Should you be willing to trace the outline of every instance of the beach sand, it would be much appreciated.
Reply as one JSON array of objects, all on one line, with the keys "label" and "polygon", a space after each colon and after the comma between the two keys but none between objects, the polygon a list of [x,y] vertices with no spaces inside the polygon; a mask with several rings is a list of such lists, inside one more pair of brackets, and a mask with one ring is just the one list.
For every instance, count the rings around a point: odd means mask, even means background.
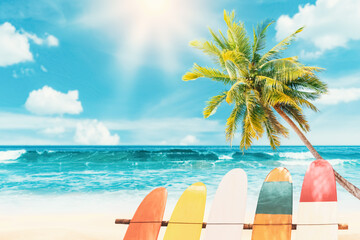
[{"label": "beach sand", "polygon": [[[120,215],[116,214],[93,214],[89,213],[75,214],[58,214],[48,215],[25,215],[21,214],[11,215],[2,215],[0,218],[0,239],[5,240],[55,240],[66,239],[89,240],[122,239],[126,231],[127,225],[118,225],[114,224],[115,218],[126,217],[130,217],[131,214]],[[349,224],[349,230],[343,230],[339,231],[339,240],[356,240],[360,239],[360,212],[342,215],[339,215],[339,222]],[[251,239],[251,230],[244,230],[244,239]],[[162,227],[159,238],[161,240],[166,228]]]}]

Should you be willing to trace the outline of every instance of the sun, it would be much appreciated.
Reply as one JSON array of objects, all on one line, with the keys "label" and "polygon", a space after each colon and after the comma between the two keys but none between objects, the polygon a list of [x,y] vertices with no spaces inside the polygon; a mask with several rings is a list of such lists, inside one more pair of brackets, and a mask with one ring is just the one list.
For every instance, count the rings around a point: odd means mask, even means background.
[{"label": "sun", "polygon": [[176,71],[181,64],[180,51],[188,46],[188,42],[198,36],[197,29],[204,29],[214,17],[210,17],[210,13],[206,6],[206,0],[199,0],[195,1],[191,0],[93,0],[93,2],[82,19],[83,23],[92,28],[98,29],[105,33],[108,38],[113,40],[115,49],[111,52],[115,57],[118,63],[122,66],[121,70],[129,76],[136,73],[140,66],[154,66],[168,72]]}]

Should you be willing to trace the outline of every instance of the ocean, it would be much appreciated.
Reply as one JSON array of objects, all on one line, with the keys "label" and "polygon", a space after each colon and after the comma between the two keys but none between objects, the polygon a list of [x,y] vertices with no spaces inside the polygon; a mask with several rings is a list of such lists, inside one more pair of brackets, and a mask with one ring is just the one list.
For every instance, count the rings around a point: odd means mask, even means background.
[{"label": "ocean", "polygon": [[[271,147],[255,146],[243,153],[238,147],[220,146],[0,146],[0,211],[47,211],[57,209],[86,210],[85,205],[99,210],[119,208],[134,211],[143,197],[154,188],[162,186],[167,188],[170,205],[174,205],[183,191],[191,184],[200,181],[206,184],[208,195],[207,200],[211,203],[218,185],[224,175],[233,168],[242,168],[248,174],[248,204],[254,209],[261,186],[267,174],[275,167],[286,167],[292,175],[294,191],[294,207],[298,203],[303,178],[307,168],[313,159],[311,154],[305,147],[297,146],[283,146],[277,151],[272,151]],[[323,157],[328,160],[339,173],[355,185],[360,186],[360,146],[319,146],[315,147]],[[339,208],[351,210],[349,203],[358,204],[358,201],[338,185]]]}]

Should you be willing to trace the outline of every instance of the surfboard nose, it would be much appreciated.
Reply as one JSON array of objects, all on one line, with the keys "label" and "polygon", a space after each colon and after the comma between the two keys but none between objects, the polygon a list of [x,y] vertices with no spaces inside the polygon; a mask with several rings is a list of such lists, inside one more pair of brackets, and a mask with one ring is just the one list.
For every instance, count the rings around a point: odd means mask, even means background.
[{"label": "surfboard nose", "polygon": [[273,169],[268,175],[265,180],[265,182],[280,182],[284,181],[287,182],[291,182],[292,184],[292,178],[290,173],[287,168],[282,167],[278,167],[278,168]]},{"label": "surfboard nose", "polygon": [[322,202],[337,201],[336,182],[333,169],[329,162],[321,159],[322,160],[316,160],[311,163],[308,169],[304,178],[302,189],[301,193],[300,202]]}]

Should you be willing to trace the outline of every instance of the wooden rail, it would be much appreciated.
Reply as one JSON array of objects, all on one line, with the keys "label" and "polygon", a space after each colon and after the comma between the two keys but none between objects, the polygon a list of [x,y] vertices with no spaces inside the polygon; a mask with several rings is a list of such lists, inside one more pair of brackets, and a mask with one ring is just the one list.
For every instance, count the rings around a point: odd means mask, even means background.
[{"label": "wooden rail", "polygon": [[[129,219],[116,219],[115,222],[115,224],[130,224],[131,220]],[[341,230],[348,230],[348,224],[344,224],[340,223],[336,225],[338,225],[338,229]],[[253,229],[253,224],[243,224],[243,229],[249,230]],[[168,226],[169,221],[162,221],[160,225],[165,227]],[[216,223],[216,225],[229,225],[233,224],[236,225],[236,223]],[[297,224],[292,224],[292,230],[296,230],[297,228]],[[206,228],[207,224],[208,223],[204,222],[202,224],[202,228]],[[157,223],[155,222],[135,222],[138,223]],[[322,225],[320,224],[301,224],[304,225]],[[192,224],[190,223],[178,223],[181,224]],[[213,224],[215,224],[214,222]]]}]

